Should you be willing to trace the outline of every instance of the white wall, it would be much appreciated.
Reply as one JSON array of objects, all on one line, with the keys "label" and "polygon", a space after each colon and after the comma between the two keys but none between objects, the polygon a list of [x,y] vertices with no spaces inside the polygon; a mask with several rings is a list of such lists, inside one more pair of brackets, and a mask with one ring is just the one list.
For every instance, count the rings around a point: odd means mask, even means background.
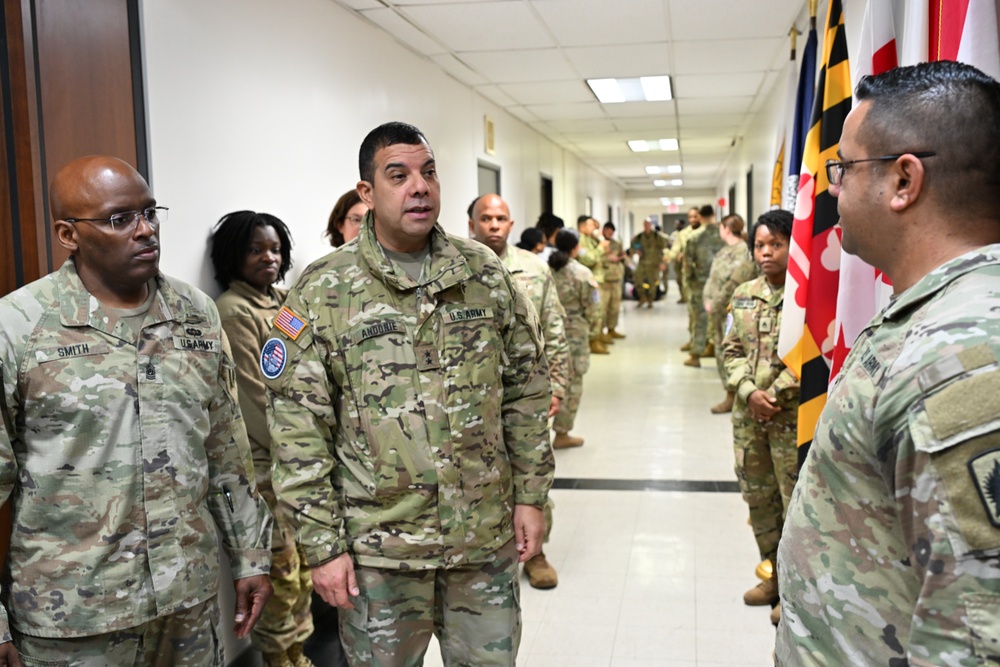
[{"label": "white wall", "polygon": [[[321,235],[336,198],[357,183],[357,150],[368,131],[384,121],[401,120],[415,124],[426,134],[437,156],[442,185],[442,223],[451,233],[466,234],[466,206],[477,193],[477,159],[501,166],[501,186],[519,226],[533,225],[540,212],[540,172],[554,178],[556,213],[569,220],[582,211],[586,195],[593,196],[596,211],[623,202],[624,190],[425,60],[330,0],[146,0],[142,6],[152,185],[157,199],[172,210],[164,230],[162,270],[217,294],[204,243],[213,224],[226,212],[246,208],[273,213],[289,224],[295,240],[293,277],[329,249]],[[483,114],[488,114],[496,124],[496,155],[484,153]]]}]

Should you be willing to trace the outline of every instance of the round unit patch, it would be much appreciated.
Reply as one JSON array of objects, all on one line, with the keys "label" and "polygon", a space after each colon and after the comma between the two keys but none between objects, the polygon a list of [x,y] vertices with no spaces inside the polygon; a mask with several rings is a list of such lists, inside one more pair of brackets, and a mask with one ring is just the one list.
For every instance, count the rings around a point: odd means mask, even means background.
[{"label": "round unit patch", "polygon": [[260,367],[265,377],[269,379],[275,379],[281,374],[285,367],[287,358],[286,348],[283,342],[276,338],[270,338],[264,345],[261,352],[260,361]]}]

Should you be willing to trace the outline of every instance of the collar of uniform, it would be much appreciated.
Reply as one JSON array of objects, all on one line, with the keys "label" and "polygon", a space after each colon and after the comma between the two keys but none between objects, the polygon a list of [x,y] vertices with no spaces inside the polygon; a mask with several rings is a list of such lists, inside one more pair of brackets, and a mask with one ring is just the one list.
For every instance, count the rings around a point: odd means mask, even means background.
[{"label": "collar of uniform", "polygon": [[934,269],[911,287],[893,299],[887,308],[871,322],[875,326],[883,321],[890,321],[903,317],[910,311],[946,287],[957,278],[984,266],[1000,264],[1000,244],[993,244],[976,249],[953,259]]},{"label": "collar of uniform", "polygon": [[430,269],[421,284],[413,280],[403,272],[397,271],[380,247],[376,238],[373,214],[369,210],[362,225],[358,239],[359,252],[361,259],[378,279],[397,290],[406,291],[422,285],[432,295],[469,278],[472,274],[464,257],[450,241],[443,228],[437,222],[431,232]]},{"label": "collar of uniform", "polygon": [[234,280],[230,284],[228,289],[240,296],[246,299],[254,306],[260,308],[271,308],[281,304],[287,294],[287,290],[280,290],[272,286],[268,288],[268,293],[264,294],[244,281],[240,280]]},{"label": "collar of uniform", "polygon": [[[109,323],[116,323],[118,318],[109,316],[104,310],[100,302],[92,296],[83,284],[76,270],[74,258],[70,257],[64,263],[58,273],[59,293],[65,298],[61,299],[61,321],[64,326],[88,326],[114,336]],[[157,285],[157,292],[146,317],[145,326],[171,320],[191,321],[192,308],[190,303],[176,292],[162,274],[158,273],[155,278]],[[192,318],[201,321],[201,316]]]}]

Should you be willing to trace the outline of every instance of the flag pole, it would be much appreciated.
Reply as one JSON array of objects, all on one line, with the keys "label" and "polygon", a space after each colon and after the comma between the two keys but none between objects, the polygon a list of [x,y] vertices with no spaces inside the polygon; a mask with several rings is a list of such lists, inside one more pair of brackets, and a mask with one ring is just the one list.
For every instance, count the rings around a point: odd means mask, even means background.
[{"label": "flag pole", "polygon": [[809,0],[810,24],[811,29],[816,30],[817,22],[818,0]]}]

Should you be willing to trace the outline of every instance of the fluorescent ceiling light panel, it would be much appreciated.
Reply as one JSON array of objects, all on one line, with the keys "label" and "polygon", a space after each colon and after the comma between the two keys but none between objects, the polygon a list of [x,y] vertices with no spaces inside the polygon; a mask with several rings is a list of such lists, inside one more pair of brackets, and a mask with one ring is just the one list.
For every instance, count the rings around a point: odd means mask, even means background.
[{"label": "fluorescent ceiling light panel", "polygon": [[650,175],[667,174],[678,174],[682,173],[682,169],[681,165],[669,165],[665,166],[649,166],[645,167],[646,173]]},{"label": "fluorescent ceiling light panel", "polygon": [[682,186],[683,184],[683,180],[681,179],[673,179],[669,181],[669,184],[673,186]]},{"label": "fluorescent ceiling light panel", "polygon": [[684,204],[684,197],[661,197],[660,200],[661,205],[668,206],[672,204],[680,206]]},{"label": "fluorescent ceiling light panel", "polygon": [[668,182],[665,180],[658,179],[653,181],[654,186],[658,187],[662,187],[666,186]]},{"label": "fluorescent ceiling light panel", "polygon": [[650,140],[631,140],[627,142],[630,149],[634,152],[661,151],[675,151],[679,150],[679,144],[677,139],[673,138],[668,139]]},{"label": "fluorescent ceiling light panel", "polygon": [[647,174],[652,175],[661,174],[661,167],[657,166],[646,166],[645,170]]},{"label": "fluorescent ceiling light panel", "polygon": [[634,152],[646,152],[650,150],[649,143],[644,140],[632,140],[627,142],[630,149]]},{"label": "fluorescent ceiling light panel", "polygon": [[669,75],[631,78],[618,78],[586,79],[587,83],[599,101],[604,104],[650,101],[667,101],[673,99]]},{"label": "fluorescent ceiling light panel", "polygon": [[669,174],[678,174],[682,172],[682,165],[668,165],[665,171]]}]

